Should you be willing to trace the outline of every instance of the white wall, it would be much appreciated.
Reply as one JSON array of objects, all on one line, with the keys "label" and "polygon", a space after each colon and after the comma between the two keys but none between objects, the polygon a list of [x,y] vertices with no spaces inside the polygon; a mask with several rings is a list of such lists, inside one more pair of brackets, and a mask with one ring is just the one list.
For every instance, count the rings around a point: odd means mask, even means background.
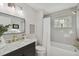
[{"label": "white wall", "polygon": [[23,9],[25,17],[26,23],[26,34],[30,34],[30,29],[29,25],[31,24],[35,24],[36,26],[36,11],[34,10],[30,7],[26,5],[22,6],[25,7]]},{"label": "white wall", "polygon": [[43,11],[39,10],[41,11],[38,11],[37,16],[36,29],[36,37],[38,40],[38,44],[42,44],[43,34]]},{"label": "white wall", "polygon": [[30,29],[29,25],[31,24],[35,24],[36,28],[36,30],[34,31],[36,31],[35,35],[38,41],[38,44],[41,44],[42,42],[42,22],[43,18],[42,20],[43,16],[43,11],[42,10],[38,10],[38,11],[34,9],[26,4],[17,4],[23,7],[24,15],[25,15],[26,25],[26,34],[30,34]]},{"label": "white wall", "polygon": [[43,18],[42,20],[43,16],[43,12],[44,11],[40,10],[37,11],[30,7],[31,6],[26,5],[24,8],[24,12],[26,21],[26,35],[28,32],[28,35],[30,31],[29,26],[29,24],[35,24],[36,28],[35,32],[36,30],[35,36],[37,39],[38,44],[42,44],[42,39],[43,33],[42,35],[43,32],[42,31],[43,27],[42,29],[42,24]]}]

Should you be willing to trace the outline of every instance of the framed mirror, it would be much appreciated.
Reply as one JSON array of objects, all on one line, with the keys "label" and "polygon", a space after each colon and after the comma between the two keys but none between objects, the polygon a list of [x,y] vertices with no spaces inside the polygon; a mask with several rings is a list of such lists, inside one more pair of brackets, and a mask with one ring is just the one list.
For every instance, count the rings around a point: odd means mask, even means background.
[{"label": "framed mirror", "polygon": [[23,18],[18,17],[10,15],[3,13],[0,12],[0,25],[4,25],[5,26],[9,24],[12,26],[9,26],[8,31],[3,34],[6,34],[19,33],[21,33],[25,32],[25,19]]}]

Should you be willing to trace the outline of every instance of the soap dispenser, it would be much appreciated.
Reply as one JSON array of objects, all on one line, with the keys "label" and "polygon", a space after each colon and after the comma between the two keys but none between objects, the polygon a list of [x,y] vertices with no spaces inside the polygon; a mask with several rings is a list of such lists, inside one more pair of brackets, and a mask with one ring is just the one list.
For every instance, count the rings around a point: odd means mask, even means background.
[{"label": "soap dispenser", "polygon": [[13,35],[12,39],[12,43],[13,42],[17,41],[17,35]]},{"label": "soap dispenser", "polygon": [[26,36],[25,32],[23,35],[22,33],[22,40],[26,39],[25,38],[25,34]]}]

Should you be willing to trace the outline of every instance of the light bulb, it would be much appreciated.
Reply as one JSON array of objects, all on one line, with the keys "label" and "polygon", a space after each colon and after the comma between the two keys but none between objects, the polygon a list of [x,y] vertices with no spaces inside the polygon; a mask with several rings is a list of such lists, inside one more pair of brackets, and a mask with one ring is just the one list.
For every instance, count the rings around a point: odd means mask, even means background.
[{"label": "light bulb", "polygon": [[13,7],[10,8],[14,11],[15,11],[15,8]]},{"label": "light bulb", "polygon": [[18,14],[23,15],[23,11],[22,10],[18,10]]}]

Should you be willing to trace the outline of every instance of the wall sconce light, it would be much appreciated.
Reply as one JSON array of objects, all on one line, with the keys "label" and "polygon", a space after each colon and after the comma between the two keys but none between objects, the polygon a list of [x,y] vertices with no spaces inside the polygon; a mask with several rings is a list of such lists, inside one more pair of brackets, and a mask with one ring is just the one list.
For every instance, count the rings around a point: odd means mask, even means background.
[{"label": "wall sconce light", "polygon": [[8,3],[8,7],[9,7],[13,10],[15,10],[15,4],[13,3]]},{"label": "wall sconce light", "polygon": [[22,7],[19,7],[18,12],[18,14],[23,15],[23,12]]},{"label": "wall sconce light", "polygon": [[23,16],[23,14],[22,7],[18,6],[13,3],[8,3],[8,7],[13,11],[10,12],[16,12],[20,15]]},{"label": "wall sconce light", "polygon": [[8,7],[14,7],[15,9],[15,4],[13,3],[8,3]]}]

